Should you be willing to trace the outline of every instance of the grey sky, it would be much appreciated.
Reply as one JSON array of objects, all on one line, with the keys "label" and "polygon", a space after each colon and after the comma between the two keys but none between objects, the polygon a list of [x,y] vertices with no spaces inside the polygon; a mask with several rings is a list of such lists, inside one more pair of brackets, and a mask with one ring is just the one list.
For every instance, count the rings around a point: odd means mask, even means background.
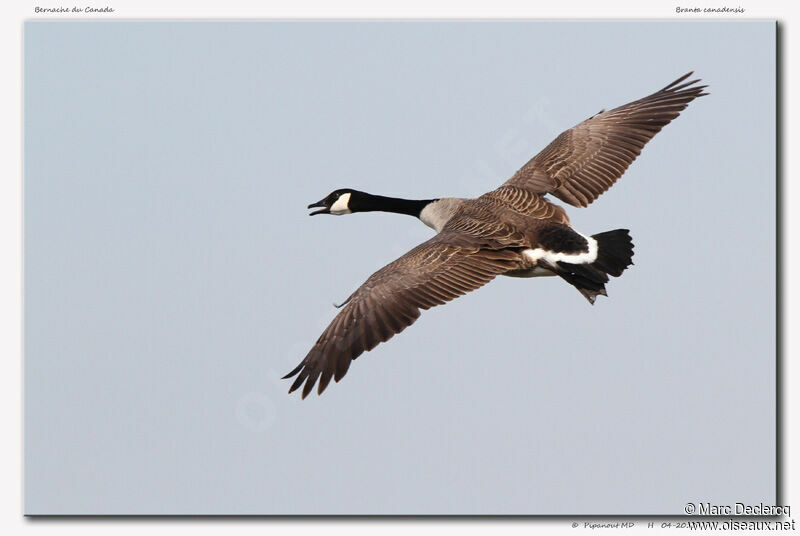
[{"label": "grey sky", "polygon": [[[25,513],[381,513],[680,514],[686,501],[773,503],[775,486],[775,99],[775,26],[771,22],[678,23],[498,22],[492,23],[30,22],[25,25]],[[336,312],[333,308],[374,271],[430,236],[431,230],[409,217],[381,214],[308,218],[305,206],[341,186],[411,198],[478,195],[500,184],[561,131],[599,111],[650,94],[693,68],[712,94],[697,101],[652,141],[618,184],[586,209],[567,208],[574,226],[586,234],[628,227],[636,245],[633,267],[608,285],[609,297],[592,306],[573,288],[556,278],[525,280],[502,278],[463,298],[425,313],[414,326],[356,361],[343,381],[301,403],[278,378],[295,366]]]}]

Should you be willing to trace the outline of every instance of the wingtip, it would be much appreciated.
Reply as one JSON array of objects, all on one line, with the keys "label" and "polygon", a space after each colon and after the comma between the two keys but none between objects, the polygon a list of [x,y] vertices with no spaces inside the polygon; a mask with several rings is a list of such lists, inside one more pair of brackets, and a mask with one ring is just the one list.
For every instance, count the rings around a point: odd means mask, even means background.
[{"label": "wingtip", "polygon": [[688,78],[694,74],[694,71],[690,71],[669,84],[660,91],[676,92],[684,89],[688,89],[692,91],[698,91],[707,87],[707,85],[690,87],[697,83],[702,81],[701,77],[687,82],[683,82]]},{"label": "wingtip", "polygon": [[[300,388],[303,384],[303,380],[299,381],[295,380],[295,381],[288,390],[288,394],[291,394]],[[305,399],[310,391],[307,387],[309,382],[305,381],[306,384],[303,389],[301,393],[301,399]],[[297,379],[300,380],[300,378]]]},{"label": "wingtip", "polygon": [[282,379],[288,379],[296,375],[303,367],[303,363],[301,362],[297,367],[281,378]]},{"label": "wingtip", "polygon": [[699,92],[703,89],[707,87],[707,85],[698,86],[694,85],[701,81],[701,79],[696,79],[678,85],[674,85],[668,88],[666,92],[673,94],[687,94],[695,92]]},{"label": "wingtip", "polygon": [[664,90],[670,89],[679,84],[694,74],[694,71],[692,70],[672,82],[665,87]]},{"label": "wingtip", "polygon": [[[301,399],[305,400],[311,390],[306,390],[305,387],[301,393]],[[294,392],[299,388],[299,385],[292,385],[288,391],[288,394],[292,394]]]}]

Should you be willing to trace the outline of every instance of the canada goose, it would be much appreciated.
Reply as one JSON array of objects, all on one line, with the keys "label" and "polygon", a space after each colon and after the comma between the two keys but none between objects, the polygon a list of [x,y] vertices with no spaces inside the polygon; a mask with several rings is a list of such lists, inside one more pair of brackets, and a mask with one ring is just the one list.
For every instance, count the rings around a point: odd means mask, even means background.
[{"label": "canada goose", "polygon": [[420,310],[440,305],[490,282],[497,275],[522,277],[559,276],[578,289],[593,305],[597,295],[606,295],[605,286],[609,276],[619,277],[632,262],[633,244],[626,228],[588,236],[573,229],[563,208],[544,198],[547,193],[575,207],[585,207],[610,188],[639,154],[646,143],[695,99],[706,94],[696,80],[683,83],[690,72],[656,93],[609,111],[602,111],[561,134],[499,188],[474,199],[450,198],[410,200],[373,195],[352,189],[339,189],[307,208],[320,208],[309,215],[384,211],[415,216],[436,231],[436,235],[370,276],[343,304],[342,308],[299,365],[283,379],[297,375],[289,390],[290,394],[304,384],[301,397],[306,398],[319,378],[318,393],[322,394],[332,378],[338,382],[346,373],[352,360],[410,326],[420,316]]}]

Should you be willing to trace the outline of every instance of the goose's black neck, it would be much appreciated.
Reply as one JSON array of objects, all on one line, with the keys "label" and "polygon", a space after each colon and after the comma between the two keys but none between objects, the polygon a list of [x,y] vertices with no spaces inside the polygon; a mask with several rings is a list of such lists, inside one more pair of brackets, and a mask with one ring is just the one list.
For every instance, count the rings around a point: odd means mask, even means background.
[{"label": "goose's black neck", "polygon": [[419,200],[410,200],[362,193],[360,195],[351,199],[349,205],[352,212],[358,212],[379,211],[410,215],[418,218],[423,209],[430,203],[437,199]]}]

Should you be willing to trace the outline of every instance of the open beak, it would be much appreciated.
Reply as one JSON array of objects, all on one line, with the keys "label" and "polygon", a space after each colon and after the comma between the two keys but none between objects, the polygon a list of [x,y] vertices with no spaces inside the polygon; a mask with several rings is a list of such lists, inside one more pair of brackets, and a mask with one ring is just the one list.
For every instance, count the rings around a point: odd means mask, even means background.
[{"label": "open beak", "polygon": [[330,213],[329,209],[326,205],[323,198],[323,200],[308,205],[308,209],[319,207],[324,207],[320,210],[314,211],[309,214],[311,216],[319,214],[325,214]]}]

